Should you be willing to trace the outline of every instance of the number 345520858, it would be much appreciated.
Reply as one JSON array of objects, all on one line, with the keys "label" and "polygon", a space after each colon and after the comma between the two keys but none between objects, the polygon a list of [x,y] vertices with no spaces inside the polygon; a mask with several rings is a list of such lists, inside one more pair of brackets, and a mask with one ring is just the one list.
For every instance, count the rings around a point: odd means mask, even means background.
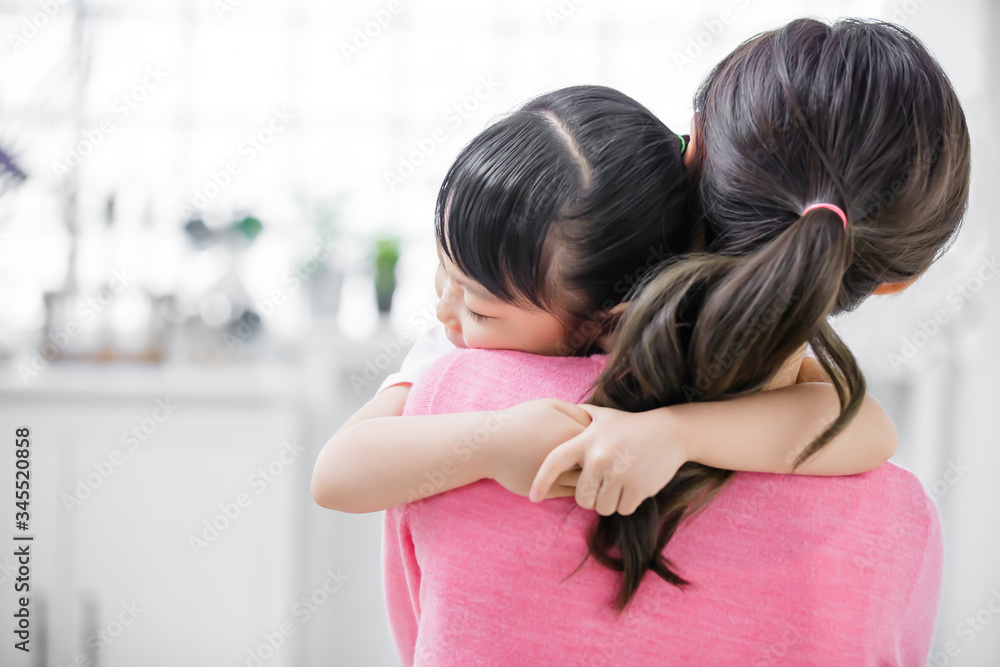
[{"label": "number 345520858", "polygon": [[29,517],[28,508],[30,497],[30,429],[26,427],[20,427],[15,430],[15,444],[16,470],[15,474],[16,498],[16,506],[18,510],[15,517],[15,521],[27,521]]}]

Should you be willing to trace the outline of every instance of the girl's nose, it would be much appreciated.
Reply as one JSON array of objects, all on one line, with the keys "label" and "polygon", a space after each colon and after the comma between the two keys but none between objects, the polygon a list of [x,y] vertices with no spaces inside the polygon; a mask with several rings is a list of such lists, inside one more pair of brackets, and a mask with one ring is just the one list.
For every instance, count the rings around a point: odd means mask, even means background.
[{"label": "girl's nose", "polygon": [[455,294],[447,280],[440,291],[440,298],[437,305],[436,314],[438,319],[448,328],[454,331],[460,331],[461,327],[460,321],[455,304]]}]

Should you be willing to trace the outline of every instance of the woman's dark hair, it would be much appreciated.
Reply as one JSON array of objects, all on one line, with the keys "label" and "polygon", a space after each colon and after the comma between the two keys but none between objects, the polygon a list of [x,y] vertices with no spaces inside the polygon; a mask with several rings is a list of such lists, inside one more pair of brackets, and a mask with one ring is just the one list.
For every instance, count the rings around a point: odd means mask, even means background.
[{"label": "woman's dark hair", "polygon": [[[591,401],[595,404],[637,411],[689,401],[715,401],[760,391],[807,341],[835,385],[842,406],[838,418],[797,456],[796,467],[819,450],[853,418],[865,394],[865,380],[852,354],[829,325],[828,316],[854,308],[882,283],[907,281],[920,276],[947,247],[958,230],[966,208],[970,173],[970,141],[964,114],[948,78],[926,48],[906,30],[892,24],[846,20],[829,25],[813,20],[799,20],[745,42],[716,67],[696,94],[695,176],[706,226],[707,251],[666,264],[630,301],[614,348]],[[600,517],[588,540],[591,556],[624,575],[615,603],[620,611],[630,603],[648,569],[675,586],[687,584],[662,553],[680,523],[707,502],[733,473],[689,463],[655,496],[644,501],[633,515]],[[803,210],[815,202],[833,203],[847,213],[848,226],[830,209]]]},{"label": "woman's dark hair", "polygon": [[662,260],[689,248],[692,225],[687,214],[690,184],[680,151],[681,140],[640,103],[615,90],[597,86],[575,86],[541,95],[487,128],[462,150],[440,187],[436,208],[436,234],[441,249],[458,268],[494,295],[509,302],[526,303],[562,315],[573,335],[564,354],[588,354],[611,321],[603,316],[627,296],[632,286]]}]

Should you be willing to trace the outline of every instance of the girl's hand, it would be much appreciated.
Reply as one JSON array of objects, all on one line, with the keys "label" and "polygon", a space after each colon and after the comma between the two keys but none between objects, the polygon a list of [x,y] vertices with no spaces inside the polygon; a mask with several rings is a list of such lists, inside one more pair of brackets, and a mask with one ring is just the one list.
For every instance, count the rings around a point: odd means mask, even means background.
[{"label": "girl's hand", "polygon": [[[510,417],[502,428],[504,432],[501,442],[490,448],[490,477],[510,491],[527,497],[540,466],[547,455],[558,446],[580,435],[591,421],[590,414],[578,405],[556,399],[547,398],[527,402],[504,411]],[[577,474],[570,473],[566,475],[556,474],[538,499],[572,496],[576,493],[575,483]]]},{"label": "girl's hand", "polygon": [[550,489],[557,481],[564,486],[576,478],[576,502],[584,509],[593,509],[605,517],[614,513],[631,515],[642,501],[658,493],[674,476],[679,468],[689,460],[680,431],[680,421],[669,419],[664,407],[652,413],[631,413],[589,405],[580,405],[592,418],[591,424],[579,435],[552,450],[544,460],[531,488],[531,500],[539,500],[549,495]]}]

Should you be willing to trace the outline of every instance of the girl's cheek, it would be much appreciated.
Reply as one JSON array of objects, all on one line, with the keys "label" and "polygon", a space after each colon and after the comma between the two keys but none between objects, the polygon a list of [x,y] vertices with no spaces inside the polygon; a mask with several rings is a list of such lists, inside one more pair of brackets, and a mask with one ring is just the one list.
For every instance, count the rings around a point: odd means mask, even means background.
[{"label": "girl's cheek", "polygon": [[464,318],[462,326],[462,334],[467,347],[474,348],[487,349],[490,347],[489,342],[489,337],[483,330],[481,325],[471,318]]},{"label": "girl's cheek", "polygon": [[483,323],[476,321],[471,317],[464,318],[462,326],[462,334],[468,348],[491,349],[505,347],[499,339],[503,338],[491,327],[489,322]]}]

